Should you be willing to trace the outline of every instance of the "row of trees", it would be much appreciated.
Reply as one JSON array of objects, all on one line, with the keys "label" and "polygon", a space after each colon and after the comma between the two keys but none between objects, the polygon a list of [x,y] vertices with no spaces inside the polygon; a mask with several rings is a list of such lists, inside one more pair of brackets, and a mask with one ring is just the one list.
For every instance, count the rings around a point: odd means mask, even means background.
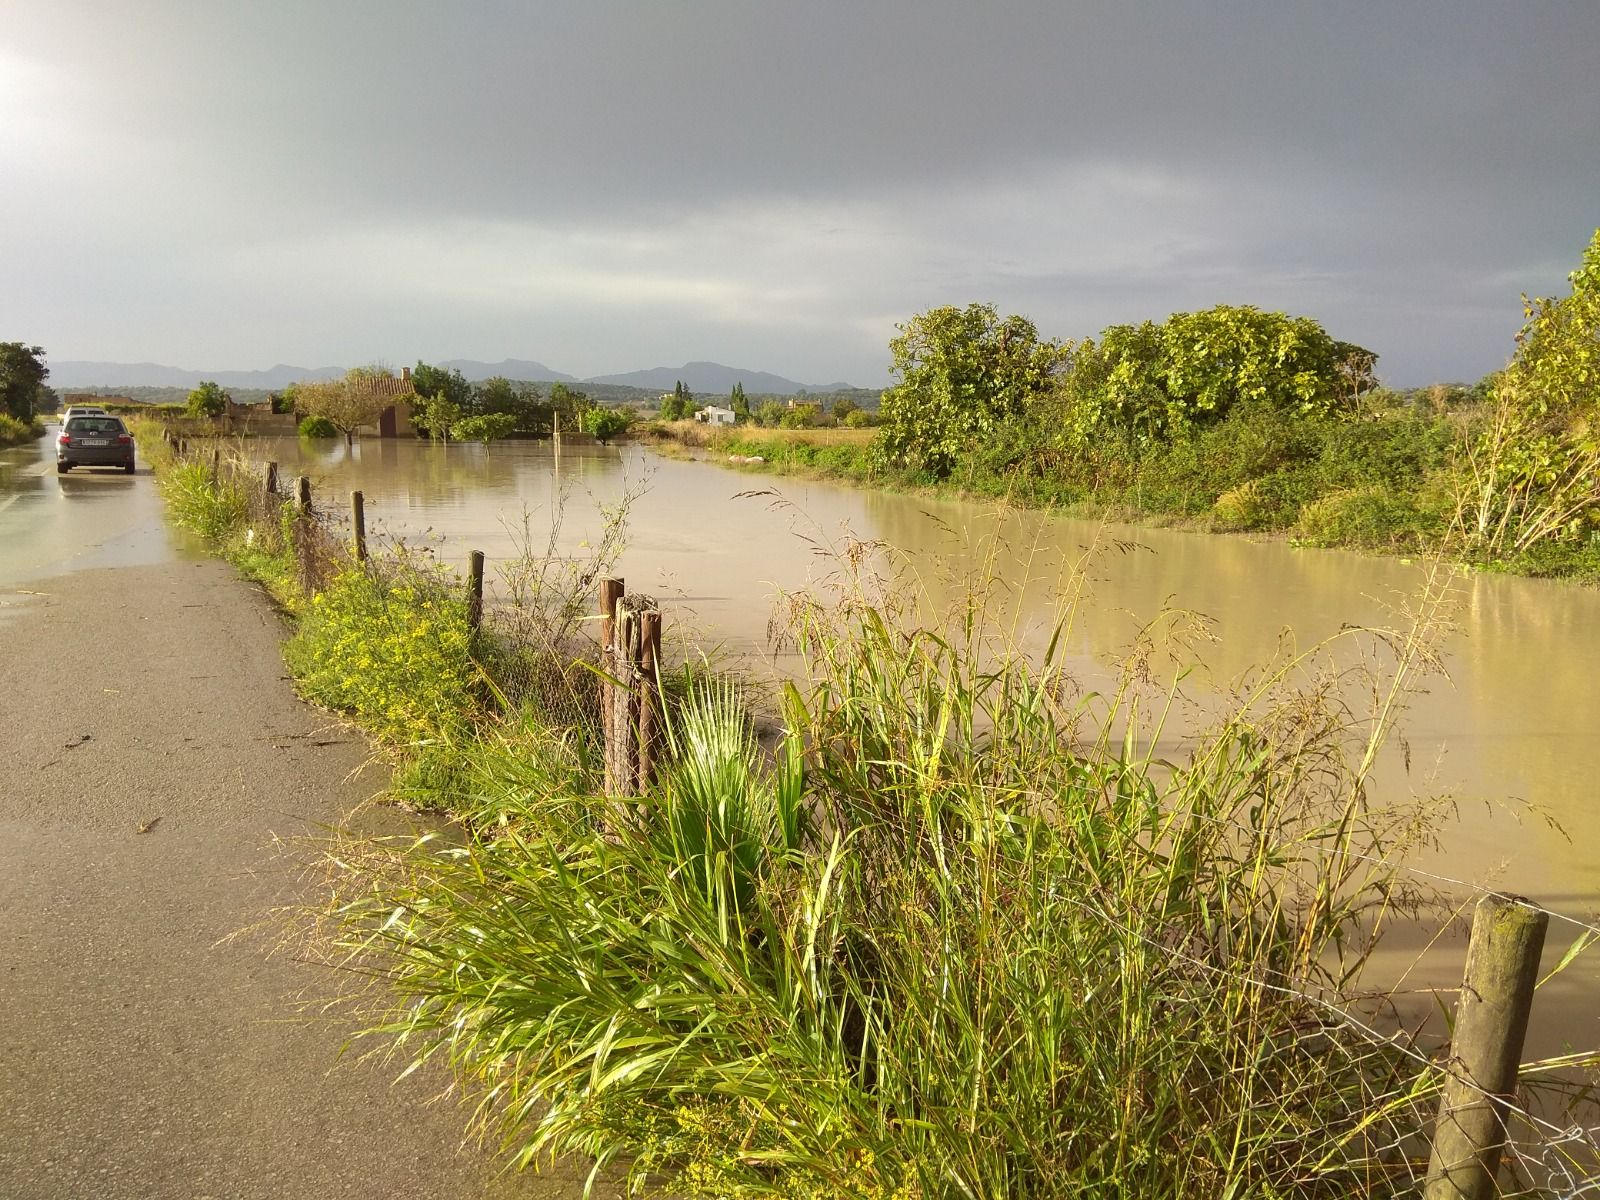
[{"label": "row of trees", "polygon": [[[1205,463],[1235,469],[1251,461],[1230,507],[1293,500],[1290,473],[1309,454],[1342,461],[1327,472],[1334,488],[1362,446],[1408,438],[1433,446],[1416,479],[1373,478],[1360,485],[1370,495],[1328,495],[1327,512],[1360,504],[1422,514],[1439,531],[1454,529],[1487,560],[1556,552],[1553,546],[1600,546],[1600,231],[1596,231],[1565,298],[1524,300],[1525,318],[1511,363],[1471,392],[1438,388],[1419,393],[1427,411],[1377,387],[1374,352],[1330,336],[1316,320],[1242,306],[1223,306],[1136,325],[1117,325],[1079,343],[1043,338],[1031,321],[984,305],[937,308],[910,319],[891,343],[896,382],[882,394],[883,431],[874,448],[876,462],[945,480],[960,467],[1002,473],[1017,467],[1078,480],[1093,492],[1105,478],[1121,486],[1188,462],[1194,486],[1206,490]],[[1384,451],[1397,463],[1407,455],[1399,443]]]},{"label": "row of trees", "polygon": [[943,306],[911,319],[890,345],[897,382],[883,393],[881,451],[892,461],[945,478],[963,456],[1017,422],[1033,421],[1054,440],[1080,444],[1096,438],[1138,443],[1169,441],[1217,423],[1242,406],[1258,406],[1309,417],[1354,412],[1362,395],[1376,386],[1374,352],[1331,338],[1315,320],[1243,306],[1221,306],[1199,313],[1176,313],[1165,322],[1113,326],[1081,343],[1042,338],[1032,322],[1018,315],[1001,318],[993,305],[972,304],[963,309]]}]

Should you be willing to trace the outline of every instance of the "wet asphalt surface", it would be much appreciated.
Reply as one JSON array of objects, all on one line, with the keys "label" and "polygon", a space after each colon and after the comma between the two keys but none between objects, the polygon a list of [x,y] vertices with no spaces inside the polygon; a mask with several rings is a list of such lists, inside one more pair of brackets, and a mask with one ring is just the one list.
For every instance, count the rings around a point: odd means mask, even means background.
[{"label": "wet asphalt surface", "polygon": [[349,817],[383,782],[359,736],[294,698],[280,662],[281,621],[266,598],[223,564],[186,549],[164,528],[150,475],[29,473],[43,447],[8,452],[0,466],[0,931],[0,1197],[561,1197],[581,1194],[582,1170],[557,1167],[538,1177],[506,1175],[499,1160],[465,1138],[467,1115],[441,1073],[422,1071],[396,1083],[399,1067],[341,1055],[349,1018],[306,1016],[303,1001],[333,993],[326,969],[272,950],[282,932],[272,912],[307,896],[298,866],[311,852],[304,841],[347,819],[392,830],[406,818],[382,808]]}]

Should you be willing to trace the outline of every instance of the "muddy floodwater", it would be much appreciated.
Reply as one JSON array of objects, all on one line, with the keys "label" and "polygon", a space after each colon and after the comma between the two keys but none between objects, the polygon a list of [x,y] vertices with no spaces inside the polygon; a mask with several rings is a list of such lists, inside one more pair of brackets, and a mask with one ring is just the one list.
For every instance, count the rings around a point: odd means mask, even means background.
[{"label": "muddy floodwater", "polygon": [[[1102,525],[1033,513],[998,515],[992,505],[931,500],[728,470],[715,464],[666,458],[642,448],[568,447],[557,460],[548,443],[442,446],[368,440],[348,456],[342,443],[250,442],[252,456],[279,460],[284,475],[307,473],[332,505],[361,488],[371,524],[395,536],[432,538],[448,560],[480,548],[492,563],[515,553],[527,528],[537,549],[565,495],[561,548],[577,555],[603,528],[602,511],[634,492],[620,572],[630,588],[657,596],[680,630],[781,671],[787,664],[765,653],[776,595],[823,581],[838,568],[830,553],[851,538],[884,542],[906,557],[936,600],[953,597],[963,573],[996,575],[1015,591],[1021,627],[1036,638],[1049,621],[1065,568],[1097,544],[1069,640],[1071,662],[1091,686],[1102,684],[1145,624],[1176,608],[1204,615],[1213,638],[1195,649],[1204,666],[1188,688],[1212,695],[1293,645],[1304,649],[1353,625],[1396,626],[1424,583],[1426,565],[1344,552],[1297,549],[1281,541]],[[1376,775],[1380,798],[1451,795],[1458,814],[1442,831],[1441,848],[1418,856],[1419,870],[1521,893],[1578,920],[1594,920],[1600,904],[1600,712],[1596,706],[1596,668],[1600,661],[1600,592],[1571,585],[1493,576],[1459,575],[1451,607],[1457,630],[1444,646],[1447,677],[1431,677],[1411,700],[1401,733]],[[1541,992],[1531,1051],[1600,1044],[1600,970],[1592,960]],[[1437,945],[1407,976],[1419,985],[1448,982],[1460,968],[1461,938]],[[1387,950],[1391,970],[1411,963],[1420,949],[1396,936]],[[1548,936],[1553,952],[1564,950],[1580,929],[1557,920]]]}]

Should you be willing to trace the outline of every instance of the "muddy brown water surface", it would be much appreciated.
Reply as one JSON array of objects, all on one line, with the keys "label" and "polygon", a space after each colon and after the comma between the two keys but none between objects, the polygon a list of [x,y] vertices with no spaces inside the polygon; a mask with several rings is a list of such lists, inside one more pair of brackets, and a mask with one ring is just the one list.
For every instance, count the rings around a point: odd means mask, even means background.
[{"label": "muddy brown water surface", "polygon": [[[998,514],[993,505],[921,498],[730,470],[715,464],[663,457],[641,447],[566,447],[557,458],[548,442],[437,446],[417,442],[368,440],[350,452],[339,442],[255,440],[245,446],[251,458],[279,461],[283,475],[308,474],[329,507],[361,489],[374,535],[429,540],[449,562],[480,548],[494,568],[527,540],[542,549],[556,509],[565,507],[559,547],[580,556],[603,528],[602,512],[634,490],[621,566],[630,590],[656,595],[681,634],[781,673],[795,664],[769,650],[769,625],[779,593],[817,584],[838,571],[834,551],[851,538],[888,544],[916,570],[935,603],[958,595],[961,575],[994,574],[1014,593],[1014,615],[1025,635],[1039,641],[1060,595],[1064,571],[1095,544],[1086,597],[1072,623],[1067,649],[1074,671],[1091,687],[1104,685],[1142,626],[1174,608],[1202,614],[1215,637],[1195,650],[1204,667],[1185,685],[1190,694],[1219,696],[1227,685],[1293,646],[1308,648],[1350,626],[1396,626],[1425,581],[1425,564],[1344,552],[1297,549],[1282,541],[1097,524],[1038,513]],[[1596,710],[1595,666],[1600,662],[1600,591],[1530,579],[1461,574],[1453,583],[1455,632],[1445,645],[1446,676],[1425,680],[1374,778],[1380,801],[1449,794],[1458,814],[1442,831],[1442,847],[1417,856],[1417,870],[1520,893],[1576,921],[1595,921],[1600,894],[1600,716]],[[1600,1045],[1600,961],[1592,954],[1539,993],[1529,1049],[1533,1054]],[[1458,978],[1465,939],[1453,933],[1424,951],[1420,938],[1397,931],[1380,957],[1380,970],[1419,985],[1446,985]],[[1547,955],[1552,965],[1581,930],[1559,919],[1551,925]]]}]

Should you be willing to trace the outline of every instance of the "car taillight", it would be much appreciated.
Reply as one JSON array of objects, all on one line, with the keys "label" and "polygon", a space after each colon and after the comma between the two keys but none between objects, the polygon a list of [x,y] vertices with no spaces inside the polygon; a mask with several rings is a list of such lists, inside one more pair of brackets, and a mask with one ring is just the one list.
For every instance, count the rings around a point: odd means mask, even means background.
[{"label": "car taillight", "polygon": [[132,436],[125,434],[117,436],[117,445],[129,445],[132,441]]},{"label": "car taillight", "polygon": [[58,444],[65,446],[69,446],[72,444],[72,440],[70,436],[64,433],[58,436]]}]

